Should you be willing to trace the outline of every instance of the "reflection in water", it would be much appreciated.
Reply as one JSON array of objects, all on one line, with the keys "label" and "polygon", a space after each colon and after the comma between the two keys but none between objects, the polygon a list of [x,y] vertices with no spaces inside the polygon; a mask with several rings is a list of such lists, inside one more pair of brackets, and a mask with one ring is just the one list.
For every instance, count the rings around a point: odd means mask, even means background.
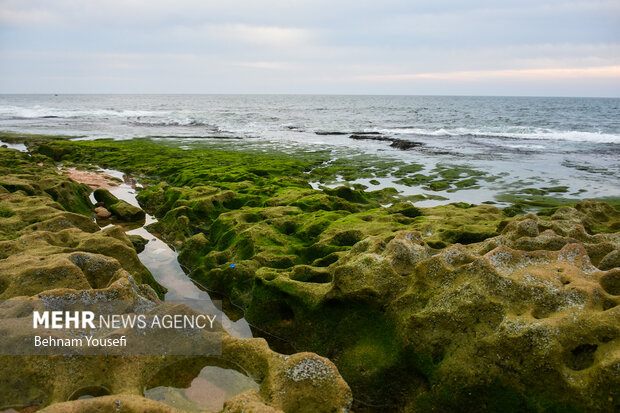
[{"label": "reflection in water", "polygon": [[179,388],[164,386],[156,387],[145,391],[145,397],[161,402],[178,409],[190,412],[203,412],[218,411],[222,409],[225,401],[234,396],[249,390],[259,390],[258,384],[248,377],[234,370],[211,366],[206,366],[201,371],[199,375],[193,380],[188,388]]},{"label": "reflection in water", "polygon": [[[28,152],[28,150],[24,143],[8,143],[1,140],[0,141],[0,147],[5,147],[11,149],[15,149],[21,152]],[[2,413],[1,410],[0,413]]]},{"label": "reflection in water", "polygon": [[[211,298],[207,292],[202,289],[186,275],[179,264],[177,252],[164,242],[146,230],[145,226],[158,221],[147,213],[143,226],[138,228],[126,227],[126,234],[131,235],[139,235],[148,240],[144,250],[137,256],[152,274],[156,281],[167,288],[168,292],[165,297],[165,301],[182,302],[193,308],[197,300],[205,303],[196,310],[204,311],[204,307],[213,307]],[[130,178],[118,171],[107,169],[103,169],[104,174],[120,179],[124,182],[109,190],[113,195],[135,206],[140,206],[136,199],[135,188],[141,186]],[[230,335],[241,338],[252,337],[252,333],[245,318],[241,318],[234,322],[223,313],[222,325]],[[91,200],[95,203],[94,197],[91,193]]]},{"label": "reflection in water", "polygon": [[[193,380],[188,388],[179,388],[167,386],[161,386],[146,390],[144,396],[184,411],[193,412],[203,412],[218,411],[222,409],[225,401],[231,397],[249,390],[258,390],[258,384],[248,377],[234,370],[211,366],[203,368],[198,376]],[[145,227],[157,221],[154,217],[147,214],[144,223],[139,227],[123,225],[128,235],[139,235],[148,241],[143,251],[138,254],[139,259],[149,270],[157,282],[166,287],[168,291],[165,296],[166,301],[181,302],[201,312],[210,312],[214,305],[210,296],[186,275],[178,261],[178,254],[172,247],[150,233]],[[135,188],[141,186],[130,178],[117,171],[105,169],[105,174],[122,179],[123,183],[109,190],[114,196],[138,207]],[[222,326],[229,334],[236,337],[252,337],[252,333],[245,318],[241,318],[234,322],[222,311]]]}]

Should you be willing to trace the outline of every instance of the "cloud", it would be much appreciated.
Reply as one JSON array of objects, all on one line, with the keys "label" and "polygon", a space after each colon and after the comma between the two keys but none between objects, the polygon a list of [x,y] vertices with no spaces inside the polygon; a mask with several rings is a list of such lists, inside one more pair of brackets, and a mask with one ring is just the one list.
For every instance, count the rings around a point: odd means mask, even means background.
[{"label": "cloud", "polygon": [[464,71],[424,73],[386,74],[362,75],[354,77],[358,80],[377,82],[396,82],[423,79],[455,81],[512,80],[525,80],[529,79],[540,80],[552,80],[585,79],[591,78],[620,80],[620,66],[605,66],[603,67],[574,68],[536,69],[492,70]]},{"label": "cloud", "polygon": [[223,28],[230,36],[244,42],[271,47],[291,47],[304,46],[308,44],[312,37],[310,31],[304,29],[287,27],[267,26],[254,26],[239,24],[234,24]]},{"label": "cloud", "polygon": [[290,70],[298,66],[290,62],[265,61],[256,61],[252,62],[234,62],[230,64],[242,67],[263,69],[272,70]]},{"label": "cloud", "polygon": [[57,21],[57,16],[49,10],[41,9],[26,10],[17,8],[4,7],[4,3],[0,3],[0,22],[4,24],[11,24],[19,26],[36,26],[44,24],[49,24]]},{"label": "cloud", "polygon": [[[230,0],[224,1],[176,0],[0,0],[0,52],[4,57],[0,65],[0,92],[34,88],[52,75],[64,82],[56,87],[72,89],[71,79],[84,79],[81,88],[86,88],[87,79],[100,78],[110,72],[109,83],[98,85],[113,90],[158,91],[163,83],[179,90],[192,90],[198,83],[206,93],[215,85],[222,91],[242,92],[241,85],[249,90],[330,93],[342,85],[349,85],[347,91],[399,92],[414,83],[464,82],[470,84],[487,82],[571,79],[570,87],[588,79],[607,79],[611,91],[618,85],[614,67],[620,66],[620,3],[616,0],[522,0],[518,1],[462,0],[263,0]],[[123,84],[113,84],[114,79],[125,79]]]}]

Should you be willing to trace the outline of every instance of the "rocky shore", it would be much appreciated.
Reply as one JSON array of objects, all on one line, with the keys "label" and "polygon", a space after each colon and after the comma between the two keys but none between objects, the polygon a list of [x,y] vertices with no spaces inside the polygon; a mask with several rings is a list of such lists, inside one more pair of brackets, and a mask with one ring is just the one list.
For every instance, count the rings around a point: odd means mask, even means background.
[{"label": "rocky shore", "polygon": [[[259,382],[259,390],[240,394],[226,401],[223,409],[228,412],[256,411],[265,412],[288,411],[340,411],[348,409],[351,403],[351,392],[333,364],[325,358],[307,352],[286,356],[273,352],[263,339],[236,339],[224,333],[221,356],[188,357],[172,356],[0,356],[0,408],[16,411],[66,412],[71,411],[175,412],[180,410],[143,397],[144,389],[164,385],[187,386],[204,366],[215,365],[235,369]],[[89,188],[61,174],[48,158],[0,148],[0,296],[4,301],[1,311],[15,311],[25,301],[29,302],[86,299],[95,304],[121,300],[143,305],[145,300],[152,303],[155,312],[167,306],[159,299],[165,291],[140,262],[132,242],[119,226],[113,226],[102,230],[92,219],[93,206],[88,198]],[[1,332],[4,340],[17,342],[27,339],[28,331],[4,327]],[[114,212],[120,220],[125,218],[122,213]]]},{"label": "rocky shore", "polygon": [[[418,209],[388,189],[372,192],[348,187],[314,190],[306,179],[321,163],[274,154],[245,154],[211,150],[185,151],[145,139],[124,142],[37,142],[28,154],[0,148],[0,299],[91,294],[149,300],[162,307],[164,290],[139,261],[134,244],[118,225],[101,230],[93,220],[94,208],[88,197],[90,189],[57,172],[57,165],[110,167],[135,175],[145,186],[137,196],[143,209],[159,219],[152,229],[180,251],[179,259],[193,279],[244,309],[245,317],[265,338],[239,339],[225,335],[221,358],[135,357],[47,358],[3,356],[0,406],[38,406],[54,412],[113,407],[118,401],[130,411],[177,411],[171,407],[141,398],[155,376],[181,387],[203,366],[213,363],[234,367],[259,383],[261,389],[228,399],[223,411],[402,411],[614,411],[620,402],[620,214],[617,205],[588,199],[570,206],[552,205],[536,214],[523,211],[524,204],[502,210],[491,205],[454,204]],[[119,221],[143,220],[144,211],[131,209],[102,188],[94,196]],[[89,386],[102,389],[95,399],[68,401],[76,391]],[[75,382],[75,370],[84,378]]]}]

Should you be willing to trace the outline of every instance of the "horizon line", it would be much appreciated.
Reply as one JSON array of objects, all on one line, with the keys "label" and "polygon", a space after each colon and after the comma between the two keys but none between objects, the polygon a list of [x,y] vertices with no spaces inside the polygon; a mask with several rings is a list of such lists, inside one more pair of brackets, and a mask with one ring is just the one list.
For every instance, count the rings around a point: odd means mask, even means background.
[{"label": "horizon line", "polygon": [[412,94],[356,93],[278,93],[252,92],[244,93],[198,92],[128,92],[0,92],[0,96],[16,96],[20,95],[41,96],[45,95],[58,96],[101,95],[130,96],[233,96],[311,96],[374,97],[372,96],[381,97],[471,97],[475,98],[482,97],[525,98],[572,98],[595,99],[620,99],[620,94],[616,96],[588,96],[566,95],[521,95],[479,94]]}]

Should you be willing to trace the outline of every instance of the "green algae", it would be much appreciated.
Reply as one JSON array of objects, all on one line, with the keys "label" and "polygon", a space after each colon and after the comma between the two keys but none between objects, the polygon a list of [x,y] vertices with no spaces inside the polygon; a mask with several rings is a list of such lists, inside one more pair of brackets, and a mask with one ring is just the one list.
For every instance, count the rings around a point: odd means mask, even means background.
[{"label": "green algae", "polygon": [[419,186],[427,184],[433,181],[433,176],[428,176],[421,174],[414,174],[400,179],[394,182],[408,186]]},{"label": "green algae", "polygon": [[48,135],[42,134],[24,134],[9,132],[0,132],[0,141],[8,143],[21,143],[26,144],[26,146],[41,144],[42,143],[56,141],[66,139],[75,138],[75,136],[70,137],[68,136]]},{"label": "green algae", "polygon": [[408,186],[421,186],[425,189],[433,191],[442,191],[455,192],[462,189],[467,189],[477,187],[479,180],[492,181],[497,177],[488,176],[487,172],[482,171],[466,166],[450,164],[439,164],[427,174],[415,173],[423,169],[415,165],[405,173],[396,173],[392,176],[402,178],[394,182]]},{"label": "green algae", "polygon": [[[88,198],[90,190],[86,185],[79,184],[60,174],[46,162],[47,157],[34,155],[31,159],[27,154],[0,148],[1,159],[0,164],[0,185],[6,194],[17,193],[33,196],[49,197],[59,204],[67,211],[86,214],[92,212],[92,206]],[[47,167],[40,166],[35,163],[47,164]]]},{"label": "green algae", "polygon": [[317,181],[321,183],[326,184],[337,182],[339,176],[345,181],[354,181],[358,179],[386,178],[390,172],[396,168],[401,169],[411,168],[413,166],[405,165],[403,162],[368,154],[363,154],[341,158],[331,159],[313,168],[307,175],[307,179],[311,181]]},{"label": "green algae", "polygon": [[542,189],[548,192],[559,193],[564,193],[568,192],[568,187],[566,186],[556,186],[554,187],[543,187]]},{"label": "green algae", "polygon": [[424,169],[422,165],[416,164],[411,164],[403,166],[397,168],[392,174],[392,176],[401,178],[421,171]]},{"label": "green algae", "polygon": [[[164,290],[152,277],[146,268],[141,265],[129,240],[121,233],[112,229],[101,231],[92,219],[92,205],[89,198],[90,188],[59,173],[56,167],[48,162],[46,157],[36,154],[32,156],[14,150],[0,149],[0,210],[5,211],[0,217],[0,257],[10,263],[10,272],[12,291],[20,291],[20,295],[29,295],[49,289],[53,285],[66,288],[81,285],[85,288],[90,288],[88,282],[60,255],[80,251],[107,255],[116,258],[137,280],[151,285],[163,297]],[[29,259],[29,255],[41,255],[41,262],[37,258],[34,263]],[[27,268],[34,265],[38,268],[32,272]],[[70,273],[76,277],[74,285],[71,281]]]},{"label": "green algae", "polygon": [[[524,213],[527,211],[533,211],[543,215],[551,215],[559,208],[567,206],[574,206],[579,203],[582,199],[563,196],[568,192],[567,186],[544,187],[540,188],[530,187],[521,188],[517,187],[518,188],[495,195],[495,200],[499,202],[513,204],[504,211],[511,216]],[[620,204],[620,198],[614,197],[603,197],[599,200],[609,203],[615,207]],[[524,186],[533,184],[530,182],[519,182],[519,184]],[[578,194],[569,194],[569,196],[579,195]]]},{"label": "green algae", "polygon": [[543,397],[531,397],[525,389],[520,391],[496,380],[490,383],[457,388],[443,388],[439,391],[435,391],[433,396],[426,395],[417,402],[424,410],[457,411],[475,411],[484,406],[484,411],[496,413],[512,412],[517,413],[534,413],[543,411],[557,413],[578,413],[584,410]]},{"label": "green algae", "polygon": [[[455,242],[474,242],[496,234],[495,227],[506,216],[493,207],[470,208],[466,205],[448,206],[442,209],[419,209],[408,203],[395,203],[388,209],[379,206],[395,200],[397,192],[389,189],[369,192],[344,186],[315,191],[303,180],[310,178],[327,180],[328,174],[342,173],[341,164],[316,168],[312,163],[276,154],[240,154],[236,152],[196,150],[183,151],[158,145],[147,139],[127,142],[62,142],[51,144],[52,153],[61,155],[61,161],[89,162],[130,172],[143,176],[143,182],[152,184],[139,192],[138,200],[145,209],[159,218],[155,229],[180,247],[179,261],[191,271],[190,276],[208,288],[225,294],[236,304],[247,308],[246,318],[270,332],[287,337],[307,349],[332,357],[352,386],[367,394],[366,401],[375,401],[385,397],[395,403],[403,389],[394,387],[394,380],[409,369],[420,370],[403,361],[394,326],[381,311],[369,312],[367,304],[358,302],[319,304],[321,286],[328,286],[332,279],[326,269],[366,236],[388,238],[400,230],[416,228],[429,234],[429,242],[439,248]],[[401,169],[399,174],[411,174],[421,169],[416,164]],[[461,173],[442,170],[445,178],[460,179]]]},{"label": "green algae", "polygon": [[140,221],[145,219],[145,213],[139,208],[134,206],[123,200],[117,198],[106,189],[100,188],[94,191],[94,196],[97,201],[103,203],[105,208],[122,221]]},{"label": "green algae", "polygon": [[15,215],[15,211],[12,209],[8,207],[0,207],[0,218],[9,218]]},{"label": "green algae", "polygon": [[555,208],[563,206],[572,206],[578,203],[581,199],[571,198],[566,198],[558,196],[548,195],[548,192],[532,188],[531,190],[525,191],[517,191],[506,193],[502,193],[495,196],[495,200],[499,202],[509,203],[523,210],[537,210],[537,211],[548,208]]},{"label": "green algae", "polygon": [[[514,193],[515,208],[502,210],[492,206],[461,203],[432,208],[418,208],[406,203],[380,208],[386,197],[347,186],[315,191],[306,182],[307,178],[330,182],[329,174],[339,174],[351,180],[357,176],[340,161],[331,168],[318,156],[312,161],[276,154],[243,154],[228,151],[198,150],[180,151],[145,140],[128,142],[54,143],[49,146],[60,150],[62,160],[95,163],[140,174],[149,186],[137,196],[143,207],[160,218],[157,230],[178,244],[181,264],[191,269],[190,276],[246,309],[246,319],[270,333],[292,342],[296,349],[313,350],[332,359],[361,401],[395,407],[406,401],[419,410],[423,406],[453,410],[467,398],[470,407],[497,409],[503,397],[508,409],[538,409],[542,404],[539,384],[534,395],[526,394],[512,382],[473,384],[459,377],[464,362],[457,349],[474,339],[468,329],[484,334],[502,319],[496,299],[476,307],[483,295],[466,281],[464,290],[442,297],[442,288],[455,284],[454,278],[441,285],[426,285],[418,280],[456,273],[455,266],[475,261],[463,246],[450,247],[456,243],[474,246],[499,235],[511,222],[508,218],[523,211],[522,206],[547,206],[555,209],[549,215],[563,212],[557,199],[535,191]],[[422,267],[399,269],[400,274],[384,272],[384,267],[373,264],[379,250],[389,243],[398,252],[398,233],[419,230],[421,243],[413,251],[429,259]],[[469,187],[488,177],[479,170],[442,166],[427,177],[412,167],[402,179],[419,179],[418,183],[438,188]],[[586,204],[579,206],[590,219],[589,232],[617,232],[617,216],[605,207]],[[448,353],[452,336],[437,338],[427,328],[426,336],[411,333],[427,323],[446,323],[456,343]],[[469,290],[471,298],[449,315],[458,319],[462,311],[474,318],[454,322],[439,311],[462,298]],[[386,310],[387,303],[406,288],[412,289]],[[454,368],[459,387],[451,386],[448,368]],[[558,395],[550,395],[550,407],[558,404]],[[370,169],[360,173],[366,177],[378,175]],[[363,248],[368,247],[368,254],[355,261]],[[446,259],[428,257],[437,252],[445,254]],[[471,398],[470,391],[478,391],[479,397]],[[460,282],[476,274],[461,275]],[[488,317],[483,323],[475,318]],[[478,273],[487,274],[481,266]]]}]

